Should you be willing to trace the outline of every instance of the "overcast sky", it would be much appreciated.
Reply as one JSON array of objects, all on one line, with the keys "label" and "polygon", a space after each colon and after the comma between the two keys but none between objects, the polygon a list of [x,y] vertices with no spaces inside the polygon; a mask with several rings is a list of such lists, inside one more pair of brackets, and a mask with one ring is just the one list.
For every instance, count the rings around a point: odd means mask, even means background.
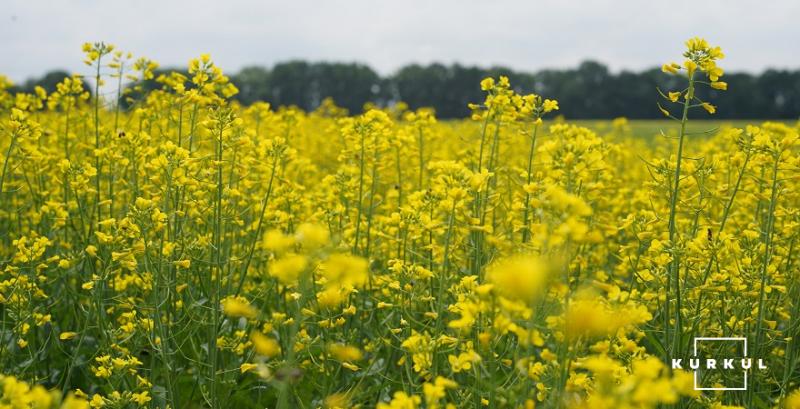
[{"label": "overcast sky", "polygon": [[800,68],[800,0],[707,0],[695,1],[673,0],[482,0],[327,0],[197,0],[182,2],[167,0],[4,0],[0,12],[0,72],[17,81],[60,67],[79,74],[89,72],[82,64],[81,43],[102,39],[136,55],[150,57],[164,66],[185,66],[189,59],[207,51],[228,74],[248,65],[267,65],[291,59],[365,62],[384,75],[407,63],[454,62],[484,66],[499,65],[533,71],[543,68],[571,67],[588,58],[606,63],[614,70],[648,68],[679,57],[684,40],[694,35],[704,36],[714,44],[721,45],[727,56],[721,65],[728,70],[758,72],[767,67]]}]

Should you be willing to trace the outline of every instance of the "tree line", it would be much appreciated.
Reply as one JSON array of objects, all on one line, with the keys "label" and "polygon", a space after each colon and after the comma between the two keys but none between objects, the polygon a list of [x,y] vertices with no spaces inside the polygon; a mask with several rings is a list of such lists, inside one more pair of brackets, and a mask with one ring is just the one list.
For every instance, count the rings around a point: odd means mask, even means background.
[{"label": "tree line", "polygon": [[[439,118],[460,118],[469,115],[467,103],[483,101],[484,95],[479,86],[480,80],[488,76],[507,75],[516,91],[527,93],[533,92],[559,101],[561,115],[573,119],[603,119],[625,116],[632,119],[655,119],[663,117],[655,105],[658,98],[657,90],[675,91],[680,81],[657,68],[636,72],[624,70],[615,74],[600,62],[586,61],[575,68],[542,70],[534,73],[514,70],[504,67],[485,68],[455,64],[406,65],[390,75],[383,77],[367,65],[354,63],[290,61],[276,64],[270,68],[256,66],[244,68],[230,77],[240,92],[234,98],[246,105],[259,101],[268,101],[274,106],[297,106],[305,110],[313,110],[327,97],[331,97],[337,104],[352,113],[361,112],[365,103],[387,106],[399,101],[407,103],[411,108],[434,107]],[[741,73],[726,74],[723,79],[730,85],[727,91],[712,90],[698,96],[719,107],[716,116],[720,118],[773,119],[797,119],[800,115],[800,70],[769,69],[759,74]],[[15,90],[29,92],[38,84],[51,91],[67,72],[54,70],[41,78],[29,80]],[[146,90],[161,87],[154,80],[143,84]]]}]

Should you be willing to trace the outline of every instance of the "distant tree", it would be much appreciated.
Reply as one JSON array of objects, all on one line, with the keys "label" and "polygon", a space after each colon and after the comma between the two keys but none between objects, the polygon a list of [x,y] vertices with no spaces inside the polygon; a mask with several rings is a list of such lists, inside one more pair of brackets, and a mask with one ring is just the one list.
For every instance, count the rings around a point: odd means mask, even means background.
[{"label": "distant tree", "polygon": [[[463,117],[469,114],[468,103],[481,103],[485,96],[479,86],[480,81],[487,76],[495,76],[502,75],[515,76],[513,71],[504,67],[495,67],[488,69],[484,69],[476,67],[467,67],[457,64],[447,66],[440,64],[433,64],[426,66],[414,64],[403,67],[389,79],[393,83],[394,99],[406,102],[412,109],[422,107],[434,107],[439,117],[446,118]],[[533,86],[529,76],[528,81],[514,84],[523,88]]]},{"label": "distant tree", "polygon": [[[28,79],[23,84],[15,86],[9,90],[13,93],[21,92],[28,93],[33,93],[36,86],[40,86],[49,93],[55,92],[58,83],[62,82],[64,78],[72,76],[71,74],[64,70],[53,70],[46,73],[41,77]],[[88,83],[84,80],[84,89],[87,91],[92,92],[92,90]]]},{"label": "distant tree", "polygon": [[756,82],[756,87],[763,96],[765,105],[771,107],[771,112],[764,112],[762,117],[773,118],[796,118],[800,117],[800,71],[773,70],[771,69],[766,71],[760,76]]},{"label": "distant tree", "polygon": [[235,96],[243,104],[248,105],[258,101],[269,101],[271,98],[271,71],[265,68],[256,66],[244,67],[241,71],[231,77],[231,81],[238,87],[239,93]]},{"label": "distant tree", "polygon": [[381,90],[381,79],[379,75],[366,65],[353,63],[344,64],[340,63],[317,63],[312,68],[315,85],[310,103],[315,109],[325,97],[332,97],[337,104],[351,112],[359,112],[365,102],[377,100]]},{"label": "distant tree", "polygon": [[[614,74],[604,64],[594,61],[585,61],[575,68],[542,70],[535,73],[515,71],[505,67],[484,68],[457,64],[447,65],[436,63],[426,65],[414,64],[404,66],[393,74],[382,77],[366,65],[357,63],[308,62],[297,60],[275,64],[271,69],[257,66],[246,67],[230,77],[240,91],[234,98],[246,105],[265,100],[276,107],[294,105],[306,110],[316,109],[328,96],[351,113],[359,113],[367,101],[384,107],[403,100],[410,108],[433,107],[440,118],[462,118],[469,114],[468,103],[481,103],[485,97],[479,86],[480,81],[487,76],[508,75],[515,90],[523,94],[532,92],[560,101],[560,114],[573,119],[598,119],[625,116],[632,119],[655,119],[663,117],[656,106],[658,88],[664,92],[677,90],[681,85],[676,77],[665,74],[658,68],[635,72],[625,70]],[[727,91],[704,89],[697,94],[701,99],[717,106],[716,118],[779,119],[797,119],[800,114],[800,70],[768,70],[758,75],[743,73],[727,73],[722,79],[730,84]],[[57,69],[16,87],[11,92],[31,92],[38,85],[51,92],[68,73]],[[155,78],[140,84],[140,91],[129,94],[135,101],[144,93],[163,86],[155,79],[176,69],[160,69],[155,72]],[[185,70],[176,70],[183,74],[188,76]]]},{"label": "distant tree", "polygon": [[277,106],[283,106],[294,105],[306,110],[314,109],[311,102],[314,93],[312,81],[311,66],[308,62],[302,61],[289,61],[291,62],[279,63],[274,66],[271,72],[269,84],[270,90],[270,99],[267,100]]},{"label": "distant tree", "polygon": [[391,78],[396,92],[395,99],[405,102],[413,109],[423,106],[430,106],[436,108],[438,116],[443,116],[454,107],[443,105],[444,95],[448,92],[455,93],[468,92],[464,90],[446,90],[447,69],[444,65],[434,64],[424,67],[420,65],[414,64],[403,67]]}]

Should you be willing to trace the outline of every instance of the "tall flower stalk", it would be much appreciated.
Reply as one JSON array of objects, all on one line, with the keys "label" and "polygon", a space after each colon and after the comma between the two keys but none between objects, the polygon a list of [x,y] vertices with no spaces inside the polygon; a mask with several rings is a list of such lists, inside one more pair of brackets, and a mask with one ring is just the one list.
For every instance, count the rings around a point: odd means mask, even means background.
[{"label": "tall flower stalk", "polygon": [[[668,108],[658,104],[660,111],[667,117],[680,123],[677,152],[675,156],[674,171],[669,181],[669,202],[668,237],[671,260],[668,266],[665,289],[666,293],[663,311],[663,344],[667,359],[679,351],[682,340],[682,286],[680,273],[681,265],[681,254],[677,221],[680,199],[680,185],[682,177],[681,171],[686,140],[689,135],[687,128],[690,109],[701,107],[710,114],[716,113],[716,107],[700,99],[696,94],[696,85],[705,84],[714,89],[723,90],[727,89],[727,84],[718,80],[724,72],[716,64],[717,60],[725,57],[719,47],[711,47],[706,40],[695,37],[686,42],[687,50],[682,54],[685,58],[683,66],[673,62],[662,66],[662,72],[673,74],[682,73],[687,83],[687,87],[679,91],[664,93],[659,90],[659,94],[670,103],[678,103],[682,105],[680,117],[675,117]],[[709,82],[697,80],[694,75],[699,71],[707,74]],[[674,296],[675,302],[674,318],[671,315],[671,303]],[[671,319],[675,319],[671,329]]]}]

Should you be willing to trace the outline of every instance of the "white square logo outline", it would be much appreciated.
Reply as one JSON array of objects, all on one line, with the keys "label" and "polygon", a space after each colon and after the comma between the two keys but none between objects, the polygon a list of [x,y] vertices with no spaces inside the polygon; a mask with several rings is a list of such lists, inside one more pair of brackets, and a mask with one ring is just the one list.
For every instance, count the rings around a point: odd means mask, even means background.
[{"label": "white square logo outline", "polygon": [[[693,344],[693,356],[697,357],[697,349],[698,341],[743,341],[743,350],[744,358],[747,358],[747,338],[743,337],[695,337]],[[693,386],[696,391],[743,391],[747,390],[748,379],[747,374],[747,370],[743,370],[744,378],[744,386],[739,388],[733,388],[723,387],[719,388],[709,387],[697,387],[698,376],[698,372],[696,369],[693,373],[693,380],[694,378]]]}]

